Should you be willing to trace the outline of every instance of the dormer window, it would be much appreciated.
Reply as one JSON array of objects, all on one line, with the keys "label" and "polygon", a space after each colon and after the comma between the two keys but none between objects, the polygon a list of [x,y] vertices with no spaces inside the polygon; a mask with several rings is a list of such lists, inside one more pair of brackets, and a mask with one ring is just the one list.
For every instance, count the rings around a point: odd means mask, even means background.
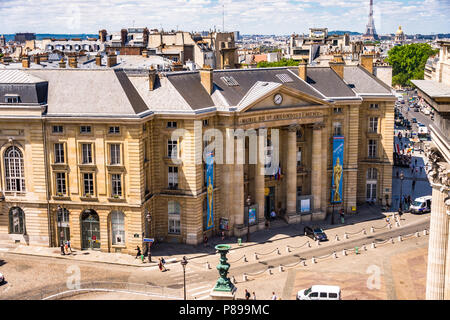
[{"label": "dormer window", "polygon": [[5,103],[7,103],[16,104],[20,102],[20,96],[16,94],[6,94],[5,97]]}]

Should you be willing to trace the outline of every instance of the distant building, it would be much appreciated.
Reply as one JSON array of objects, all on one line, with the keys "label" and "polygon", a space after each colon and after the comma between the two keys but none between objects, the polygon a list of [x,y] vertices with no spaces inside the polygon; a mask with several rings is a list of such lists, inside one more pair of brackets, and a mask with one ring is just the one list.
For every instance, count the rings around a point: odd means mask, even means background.
[{"label": "distant building", "polygon": [[0,35],[0,47],[4,47],[6,44],[6,40],[4,36],[5,35]]},{"label": "distant building", "polygon": [[406,39],[405,35],[400,25],[397,31],[396,30],[395,38],[394,40],[395,44],[402,45],[405,43]]},{"label": "distant building", "polygon": [[362,40],[367,40],[372,41],[377,40],[379,39],[377,34],[376,32],[375,25],[373,17],[373,0],[370,0],[370,5],[369,18],[368,22],[366,26],[366,30],[362,38],[364,39]]},{"label": "distant building", "polygon": [[234,33],[234,37],[235,41],[239,41],[241,39],[240,34],[240,32],[239,31],[235,31]]},{"label": "distant building", "polygon": [[24,43],[27,41],[31,40],[35,40],[36,38],[36,37],[35,33],[16,33],[14,39],[14,41],[20,43]]}]

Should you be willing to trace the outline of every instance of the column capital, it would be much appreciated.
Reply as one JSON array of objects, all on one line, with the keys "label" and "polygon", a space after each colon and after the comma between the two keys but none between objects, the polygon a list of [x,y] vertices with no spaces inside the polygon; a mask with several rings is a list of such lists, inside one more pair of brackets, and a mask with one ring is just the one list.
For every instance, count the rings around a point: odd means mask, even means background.
[{"label": "column capital", "polygon": [[284,128],[286,130],[289,132],[297,132],[299,129],[300,131],[301,125],[297,124],[292,124]]},{"label": "column capital", "polygon": [[320,130],[324,128],[325,126],[326,125],[322,122],[317,122],[313,124],[312,127],[313,130]]},{"label": "column capital", "polygon": [[431,181],[433,187],[440,188],[440,192],[450,191],[450,164],[444,161],[443,160],[436,146],[435,147],[433,143],[425,145],[425,154],[427,158],[427,163],[425,169],[428,177]]}]

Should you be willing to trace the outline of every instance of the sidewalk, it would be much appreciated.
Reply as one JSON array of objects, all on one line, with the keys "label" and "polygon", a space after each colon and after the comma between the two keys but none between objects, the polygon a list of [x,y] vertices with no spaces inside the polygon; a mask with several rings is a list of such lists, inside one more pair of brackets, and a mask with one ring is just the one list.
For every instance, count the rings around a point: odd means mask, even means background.
[{"label": "sidewalk", "polygon": [[[380,228],[386,225],[386,215],[392,216],[393,212],[383,213],[378,206],[366,205],[360,208],[358,214],[345,216],[345,225],[340,224],[339,214],[335,213],[335,225],[331,225],[331,216],[325,221],[321,221],[305,224],[287,225],[258,231],[250,234],[250,241],[246,243],[246,235],[242,239],[242,246],[238,245],[236,237],[227,237],[223,242],[219,236],[210,239],[206,248],[203,244],[195,246],[181,244],[159,243],[152,247],[152,263],[148,263],[148,258],[144,263],[130,255],[118,253],[107,253],[96,251],[80,251],[76,250],[70,255],[60,255],[60,248],[33,247],[21,245],[3,249],[0,243],[0,252],[6,252],[14,254],[29,255],[58,258],[62,259],[111,264],[136,267],[147,267],[156,265],[159,257],[164,257],[168,263],[179,262],[184,255],[189,260],[195,259],[196,264],[216,261],[218,257],[215,253],[214,246],[218,244],[228,244],[232,246],[228,259],[233,260],[244,255],[249,257],[256,253],[266,253],[278,249],[284,254],[287,245],[295,246],[308,241],[315,246],[313,239],[303,236],[303,229],[305,225],[320,225],[331,240],[323,244],[332,246],[335,235],[339,235],[340,240],[344,240],[344,233],[355,233],[365,229],[369,237],[370,227]],[[401,227],[429,219],[429,215],[414,215],[407,213],[402,216]],[[395,228],[395,221],[391,218],[391,224]],[[359,236],[354,235],[351,239]]]}]

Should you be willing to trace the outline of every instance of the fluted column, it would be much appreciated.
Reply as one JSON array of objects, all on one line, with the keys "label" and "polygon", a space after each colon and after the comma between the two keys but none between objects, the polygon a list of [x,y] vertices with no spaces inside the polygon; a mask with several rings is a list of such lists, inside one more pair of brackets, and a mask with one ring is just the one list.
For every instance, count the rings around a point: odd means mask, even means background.
[{"label": "fluted column", "polygon": [[323,124],[320,123],[313,126],[312,152],[312,159],[311,182],[311,188],[313,199],[313,212],[320,211],[321,207],[321,199],[322,181],[327,178],[322,173],[322,154],[323,150],[322,141],[322,132]]},{"label": "fluted column", "polygon": [[244,165],[237,162],[237,151],[236,153],[234,168],[234,206],[235,226],[238,225],[242,226],[244,223]]},{"label": "fluted column", "polygon": [[430,223],[430,230],[428,256],[427,278],[426,289],[426,300],[440,300],[444,299],[445,275],[445,267],[447,248],[449,225],[447,219],[445,200],[446,194],[440,191],[441,184],[432,184],[432,207]]},{"label": "fluted column", "polygon": [[264,167],[262,161],[258,158],[257,163],[255,166],[255,201],[258,206],[258,215],[257,219],[259,224],[261,228],[264,228],[264,222],[265,198],[264,194],[265,188],[265,184]]},{"label": "fluted column", "polygon": [[[444,299],[446,300],[450,300],[450,237],[448,236],[447,235],[448,239],[447,246],[445,270],[445,275],[444,294]],[[446,202],[447,202],[446,211],[447,227],[449,232],[450,230],[450,203],[450,199],[447,198]]]},{"label": "fluted column", "polygon": [[297,126],[292,126],[288,128],[287,147],[287,157],[286,180],[286,214],[296,214],[297,208],[296,209],[297,179],[297,161],[296,157],[297,151],[297,136],[296,134],[297,130]]}]

